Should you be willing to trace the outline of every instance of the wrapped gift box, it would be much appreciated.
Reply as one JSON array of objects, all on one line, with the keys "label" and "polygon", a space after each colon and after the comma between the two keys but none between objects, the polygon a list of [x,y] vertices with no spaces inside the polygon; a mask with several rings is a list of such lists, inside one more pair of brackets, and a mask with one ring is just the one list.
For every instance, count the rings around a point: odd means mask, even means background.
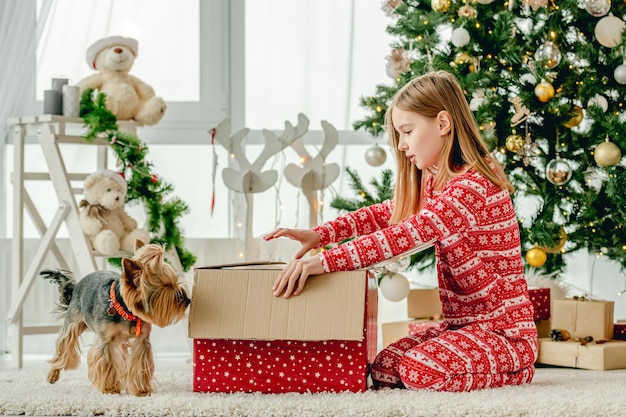
[{"label": "wrapped gift box", "polygon": [[550,293],[550,288],[528,288],[529,296],[530,300],[533,305],[534,309],[534,321],[548,320],[550,317],[551,306]]},{"label": "wrapped gift box", "polygon": [[572,338],[580,338],[591,336],[596,340],[605,339],[611,339],[613,336],[613,317],[614,305],[613,301],[561,299],[555,299],[552,301],[551,324],[552,329],[559,329],[569,331]]},{"label": "wrapped gift box", "polygon": [[411,289],[407,297],[407,317],[417,319],[425,319],[440,318],[443,316],[438,287],[431,289]]},{"label": "wrapped gift box", "polygon": [[626,340],[626,320],[618,320],[614,325],[614,333],[613,338],[615,339],[622,340]]},{"label": "wrapped gift box", "polygon": [[609,340],[605,343],[599,344],[593,342],[583,345],[579,342],[571,341],[554,341],[548,338],[541,338],[539,341],[539,351],[537,363],[560,366],[593,370],[601,370],[622,369],[626,368],[626,341]]},{"label": "wrapped gift box", "polygon": [[404,337],[425,331],[431,328],[437,328],[442,322],[441,320],[412,319],[403,321],[384,323],[382,325],[382,334],[383,348],[394,342]]},{"label": "wrapped gift box", "polygon": [[189,316],[189,337],[193,338],[193,390],[197,392],[259,392],[263,393],[365,391],[368,368],[375,358],[377,345],[377,281],[365,270],[320,275],[309,278],[302,294],[287,299],[273,296],[271,288],[283,265],[240,264],[227,266],[196,268],[194,272],[194,286]]},{"label": "wrapped gift box", "polygon": [[551,323],[550,320],[542,320],[538,321],[535,321],[538,333],[538,337],[543,338],[548,338],[550,334],[551,327]]}]

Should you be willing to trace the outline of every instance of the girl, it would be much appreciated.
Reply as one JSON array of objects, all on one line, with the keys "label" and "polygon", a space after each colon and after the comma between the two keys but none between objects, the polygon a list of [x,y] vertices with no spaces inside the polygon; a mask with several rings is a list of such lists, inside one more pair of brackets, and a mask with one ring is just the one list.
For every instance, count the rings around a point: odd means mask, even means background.
[{"label": "girl", "polygon": [[[442,326],[397,341],[379,352],[370,372],[375,387],[463,391],[528,383],[532,381],[538,344],[533,312],[523,271],[518,224],[510,195],[512,188],[501,168],[490,156],[459,83],[453,75],[440,71],[415,78],[397,92],[386,114],[386,122],[391,142],[396,150],[398,169],[394,199],[357,210],[310,230],[279,228],[265,236],[266,240],[285,236],[301,242],[302,248],[278,276],[273,287],[274,295],[287,297],[300,294],[309,275],[364,268],[402,253],[435,238],[439,292],[444,316]],[[302,258],[307,251],[354,236],[359,237],[313,256]]]}]

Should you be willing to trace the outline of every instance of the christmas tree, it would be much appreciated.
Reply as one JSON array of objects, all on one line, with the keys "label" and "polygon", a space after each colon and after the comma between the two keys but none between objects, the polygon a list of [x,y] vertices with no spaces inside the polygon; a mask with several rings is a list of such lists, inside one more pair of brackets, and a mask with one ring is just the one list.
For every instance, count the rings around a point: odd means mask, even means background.
[{"label": "christmas tree", "polygon": [[361,105],[368,109],[368,116],[354,124],[354,128],[367,131],[376,137],[384,136],[384,114],[394,93],[411,78],[431,70],[445,70],[454,74],[461,83],[479,126],[496,159],[501,162],[516,190],[514,198],[517,209],[532,207],[534,213],[520,219],[523,249],[528,264],[550,272],[562,270],[565,265],[564,254],[583,249],[613,260],[626,267],[626,233],[622,227],[626,222],[626,177],[620,150],[626,146],[626,118],[624,112],[626,76],[626,2],[605,0],[509,0],[387,0],[382,7],[392,21],[386,30],[395,38],[388,58],[387,71],[393,81],[376,86],[374,95],[361,97]]}]

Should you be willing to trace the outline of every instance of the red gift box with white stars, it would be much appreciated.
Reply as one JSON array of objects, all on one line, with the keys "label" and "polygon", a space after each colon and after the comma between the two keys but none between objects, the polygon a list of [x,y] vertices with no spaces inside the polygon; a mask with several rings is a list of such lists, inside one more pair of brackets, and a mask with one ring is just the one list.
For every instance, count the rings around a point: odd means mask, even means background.
[{"label": "red gift box with white stars", "polygon": [[273,296],[271,287],[282,265],[270,265],[260,269],[255,265],[242,265],[235,267],[208,267],[195,269],[189,320],[189,336],[193,338],[193,390],[197,392],[260,392],[265,393],[366,391],[368,370],[376,354],[377,342],[377,291],[376,280],[364,270],[320,275],[308,279],[304,290],[300,295],[287,299]]},{"label": "red gift box with white stars", "polygon": [[550,288],[529,288],[528,291],[530,300],[534,308],[534,321],[548,320],[550,317]]}]

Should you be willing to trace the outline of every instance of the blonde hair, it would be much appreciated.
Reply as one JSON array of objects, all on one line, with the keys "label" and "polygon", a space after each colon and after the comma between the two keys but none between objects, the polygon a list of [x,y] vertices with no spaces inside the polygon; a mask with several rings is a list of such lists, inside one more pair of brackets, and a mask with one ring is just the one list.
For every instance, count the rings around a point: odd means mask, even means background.
[{"label": "blonde hair", "polygon": [[451,121],[450,140],[446,140],[442,152],[441,158],[437,164],[438,172],[434,179],[434,189],[441,190],[450,179],[461,174],[463,167],[469,167],[480,173],[502,189],[512,192],[513,188],[499,163],[492,158],[484,141],[458,81],[454,75],[444,71],[435,71],[416,77],[403,86],[394,96],[385,115],[385,120],[390,142],[395,150],[398,167],[394,199],[395,207],[390,222],[397,223],[418,212],[423,203],[426,173],[418,168],[407,159],[403,151],[398,150],[399,136],[393,125],[392,116],[394,108],[416,113],[428,118],[434,118],[444,109],[450,116]]}]

